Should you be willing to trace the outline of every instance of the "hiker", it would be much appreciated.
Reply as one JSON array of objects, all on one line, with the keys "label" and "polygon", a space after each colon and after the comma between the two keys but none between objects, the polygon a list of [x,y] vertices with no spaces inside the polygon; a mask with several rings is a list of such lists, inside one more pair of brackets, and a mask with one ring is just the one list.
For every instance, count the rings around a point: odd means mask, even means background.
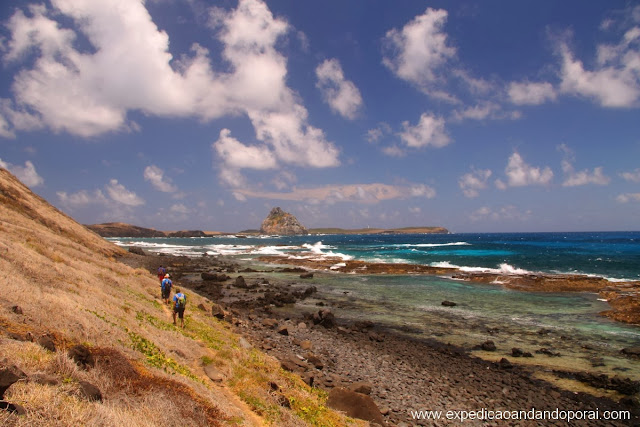
[{"label": "hiker", "polygon": [[184,313],[186,305],[186,295],[182,293],[180,289],[176,289],[176,293],[173,298],[173,300],[175,303],[173,313],[173,324],[176,325],[176,313],[179,318],[181,323],[181,327],[184,328]]},{"label": "hiker", "polygon": [[166,268],[161,265],[160,265],[157,271],[157,275],[160,283],[164,280],[165,276],[166,272],[167,274]]},{"label": "hiker", "polygon": [[164,278],[161,283],[161,297],[164,301],[166,304],[170,304],[170,299],[169,301],[171,291],[172,283],[170,279],[169,273],[165,274]]}]

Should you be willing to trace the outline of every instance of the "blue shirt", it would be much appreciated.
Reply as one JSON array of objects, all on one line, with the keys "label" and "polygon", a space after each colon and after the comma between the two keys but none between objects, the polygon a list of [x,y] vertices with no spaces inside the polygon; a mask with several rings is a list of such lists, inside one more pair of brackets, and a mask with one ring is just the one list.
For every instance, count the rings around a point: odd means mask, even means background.
[{"label": "blue shirt", "polygon": [[178,308],[178,299],[182,297],[185,301],[185,305],[186,303],[186,295],[180,292],[174,295],[173,300],[175,303],[175,307]]},{"label": "blue shirt", "polygon": [[165,278],[161,283],[161,285],[162,289],[171,288],[172,284],[171,280],[167,278]]}]

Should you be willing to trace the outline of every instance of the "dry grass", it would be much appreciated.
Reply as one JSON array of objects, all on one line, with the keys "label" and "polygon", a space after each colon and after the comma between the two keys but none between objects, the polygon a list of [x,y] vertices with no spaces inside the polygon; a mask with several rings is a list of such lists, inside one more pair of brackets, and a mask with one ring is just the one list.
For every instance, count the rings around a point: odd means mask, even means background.
[{"label": "dry grass", "polygon": [[[131,268],[114,260],[123,251],[80,225],[33,194],[4,170],[0,169],[0,271],[4,272],[3,291],[0,295],[0,359],[19,367],[32,379],[39,375],[47,375],[58,382],[54,385],[45,385],[32,380],[21,381],[8,388],[6,399],[24,406],[28,415],[19,417],[0,411],[0,425],[31,426],[82,425],[114,426],[253,425],[314,425],[337,426],[353,423],[347,419],[325,408],[323,394],[309,389],[300,379],[282,371],[274,360],[259,352],[242,349],[228,326],[200,310],[187,309],[186,330],[173,327],[170,311],[159,302],[157,280],[144,270]],[[89,346],[96,359],[96,366],[87,370],[80,369],[66,355],[67,348],[79,343]],[[52,354],[33,342],[8,339],[9,334],[27,335],[37,338],[46,333],[54,338],[58,351]],[[90,402],[80,394],[79,381],[88,381],[102,390],[103,402]],[[223,386],[214,385],[204,374],[202,360],[212,362],[227,379]],[[192,308],[206,299],[192,293],[188,296]],[[22,307],[23,314],[15,314],[10,307]],[[271,383],[279,385],[277,393],[271,388]],[[284,398],[291,408],[283,406]]]}]

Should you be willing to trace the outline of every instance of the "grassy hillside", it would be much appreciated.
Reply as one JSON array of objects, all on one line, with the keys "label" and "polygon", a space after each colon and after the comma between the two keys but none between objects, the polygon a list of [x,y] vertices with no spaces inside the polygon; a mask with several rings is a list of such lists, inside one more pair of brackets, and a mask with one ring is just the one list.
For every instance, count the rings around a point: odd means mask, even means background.
[{"label": "grassy hillside", "polygon": [[[229,425],[346,425],[347,419],[324,407],[325,393],[308,388],[299,378],[283,371],[275,360],[250,347],[223,322],[209,316],[210,302],[187,289],[188,303],[185,329],[176,328],[172,323],[169,308],[160,304],[158,280],[142,269],[133,269],[117,261],[122,251],[68,217],[31,192],[4,169],[0,169],[0,271],[4,272],[0,306],[0,369],[13,364],[26,374],[26,378],[12,385],[5,394],[5,401],[21,404],[27,413],[21,416],[0,411],[0,425],[33,426],[68,425],[138,426]],[[77,344],[88,346],[96,365],[84,370],[68,357],[68,349]],[[82,381],[92,383],[101,391],[102,401],[91,401],[82,395]],[[51,352],[39,344],[43,336],[51,339],[57,348]],[[205,365],[217,374],[219,382],[214,382],[205,373]]]}]

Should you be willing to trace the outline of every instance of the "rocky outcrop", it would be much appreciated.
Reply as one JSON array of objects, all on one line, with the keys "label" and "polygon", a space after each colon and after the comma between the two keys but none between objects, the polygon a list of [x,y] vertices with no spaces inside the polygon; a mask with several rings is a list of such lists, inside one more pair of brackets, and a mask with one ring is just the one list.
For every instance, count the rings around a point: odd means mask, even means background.
[{"label": "rocky outcrop", "polygon": [[206,237],[207,235],[203,231],[199,230],[188,230],[184,231],[181,231],[171,232],[166,235],[169,237],[178,237],[182,238],[201,237]]},{"label": "rocky outcrop", "polygon": [[104,224],[87,225],[86,227],[103,237],[138,237],[142,238],[157,237],[166,237],[166,233],[153,229],[145,228],[123,223],[102,223]]},{"label": "rocky outcrop", "polygon": [[308,234],[308,230],[298,222],[298,220],[292,214],[285,212],[279,207],[274,207],[262,223],[260,232],[264,234],[283,235],[301,235]]}]

